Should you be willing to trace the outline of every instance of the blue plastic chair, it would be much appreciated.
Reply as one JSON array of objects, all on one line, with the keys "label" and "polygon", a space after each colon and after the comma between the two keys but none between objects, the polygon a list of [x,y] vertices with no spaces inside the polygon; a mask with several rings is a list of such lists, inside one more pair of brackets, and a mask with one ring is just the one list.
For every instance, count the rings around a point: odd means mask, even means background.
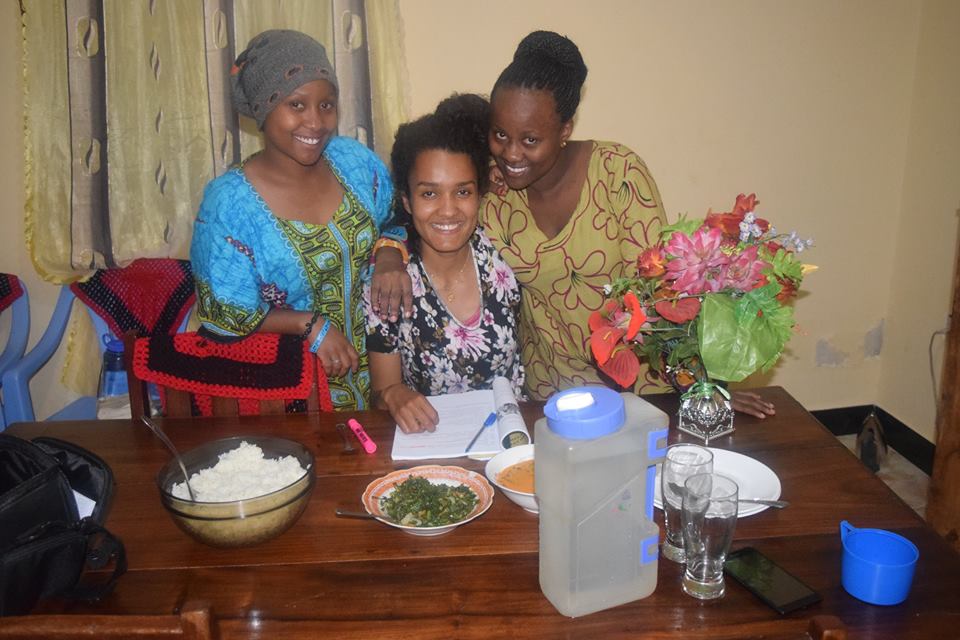
[{"label": "blue plastic chair", "polygon": [[[21,360],[2,375],[2,386],[4,390],[6,418],[9,423],[24,421],[35,421],[35,417],[29,383],[33,376],[46,364],[56,351],[61,342],[69,320],[71,308],[76,296],[68,285],[63,285],[49,324],[39,342]],[[97,413],[97,398],[93,396],[83,396],[69,404],[49,417],[48,421],[69,420],[95,420]],[[115,337],[104,320],[88,306],[84,304],[94,325],[101,357],[105,348],[105,337],[111,339]],[[177,331],[184,331],[189,321],[190,313],[187,313]]]},{"label": "blue plastic chair", "polygon": [[[2,377],[9,368],[20,362],[24,355],[28,339],[30,324],[29,299],[26,287],[21,280],[20,285],[23,292],[21,296],[13,302],[10,308],[12,314],[10,331],[6,345],[0,357],[0,391],[3,391]],[[3,431],[8,423],[5,402],[0,401],[0,431]]]}]

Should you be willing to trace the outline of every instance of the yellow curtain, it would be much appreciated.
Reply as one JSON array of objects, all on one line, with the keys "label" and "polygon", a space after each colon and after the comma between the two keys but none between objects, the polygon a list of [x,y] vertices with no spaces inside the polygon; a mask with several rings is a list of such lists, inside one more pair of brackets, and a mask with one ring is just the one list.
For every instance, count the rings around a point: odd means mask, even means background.
[{"label": "yellow curtain", "polygon": [[[366,94],[377,152],[386,159],[397,125],[406,118],[405,81],[398,7],[396,0],[166,0],[162,2],[132,2],[125,0],[23,0],[26,150],[26,223],[28,248],[37,271],[47,280],[61,284],[91,275],[94,269],[123,266],[138,257],[187,257],[193,221],[205,184],[233,162],[261,148],[259,133],[247,118],[238,123],[229,105],[227,72],[234,56],[260,30],[289,27],[310,34],[339,56],[365,44],[361,80],[369,73],[369,85],[349,90]],[[69,349],[63,384],[80,393],[93,393],[98,352],[88,318],[75,310],[69,331]]]},{"label": "yellow curtain", "polygon": [[70,265],[70,206],[72,157],[70,139],[66,134],[70,121],[67,81],[67,60],[61,53],[68,50],[66,32],[62,29],[49,29],[46,25],[65,24],[66,18],[63,2],[40,2],[27,3],[27,10],[22,14],[24,23],[25,165],[25,190],[26,240],[35,268],[45,278],[60,282],[75,275]]},{"label": "yellow curtain", "polygon": [[372,114],[374,134],[374,149],[387,162],[398,126],[407,120],[410,109],[409,102],[409,81],[404,57],[403,32],[399,8],[396,0],[365,0],[372,100]]}]

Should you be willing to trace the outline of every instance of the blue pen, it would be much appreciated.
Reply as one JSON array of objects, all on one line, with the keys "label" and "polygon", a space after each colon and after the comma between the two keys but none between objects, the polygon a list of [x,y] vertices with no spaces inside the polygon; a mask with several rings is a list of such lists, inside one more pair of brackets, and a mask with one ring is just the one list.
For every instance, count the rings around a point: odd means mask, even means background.
[{"label": "blue pen", "polygon": [[479,438],[480,436],[486,428],[492,425],[496,422],[496,412],[491,412],[485,420],[480,429],[479,429],[465,449],[465,453],[469,453],[470,450]]}]

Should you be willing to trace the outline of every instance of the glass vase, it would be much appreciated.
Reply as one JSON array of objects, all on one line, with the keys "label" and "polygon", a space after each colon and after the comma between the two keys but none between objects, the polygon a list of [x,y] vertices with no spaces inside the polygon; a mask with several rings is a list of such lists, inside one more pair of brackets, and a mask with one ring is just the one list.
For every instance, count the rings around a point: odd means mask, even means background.
[{"label": "glass vase", "polygon": [[705,446],[709,444],[710,440],[733,432],[734,411],[731,405],[728,392],[718,384],[707,380],[697,380],[681,397],[679,413],[679,429],[702,440]]}]

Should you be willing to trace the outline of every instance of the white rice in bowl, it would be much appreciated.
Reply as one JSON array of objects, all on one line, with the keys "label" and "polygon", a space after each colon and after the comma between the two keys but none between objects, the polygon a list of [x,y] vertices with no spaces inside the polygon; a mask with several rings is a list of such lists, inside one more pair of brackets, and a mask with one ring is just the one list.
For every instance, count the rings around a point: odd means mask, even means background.
[{"label": "white rice in bowl", "polygon": [[[190,486],[194,493],[196,502],[226,502],[253,498],[274,492],[292,484],[305,475],[306,471],[295,456],[286,456],[276,459],[266,459],[260,447],[242,441],[238,447],[219,455],[219,461],[212,467],[200,470],[190,477]],[[171,493],[178,499],[190,501],[190,495],[184,482],[172,484]]]}]

